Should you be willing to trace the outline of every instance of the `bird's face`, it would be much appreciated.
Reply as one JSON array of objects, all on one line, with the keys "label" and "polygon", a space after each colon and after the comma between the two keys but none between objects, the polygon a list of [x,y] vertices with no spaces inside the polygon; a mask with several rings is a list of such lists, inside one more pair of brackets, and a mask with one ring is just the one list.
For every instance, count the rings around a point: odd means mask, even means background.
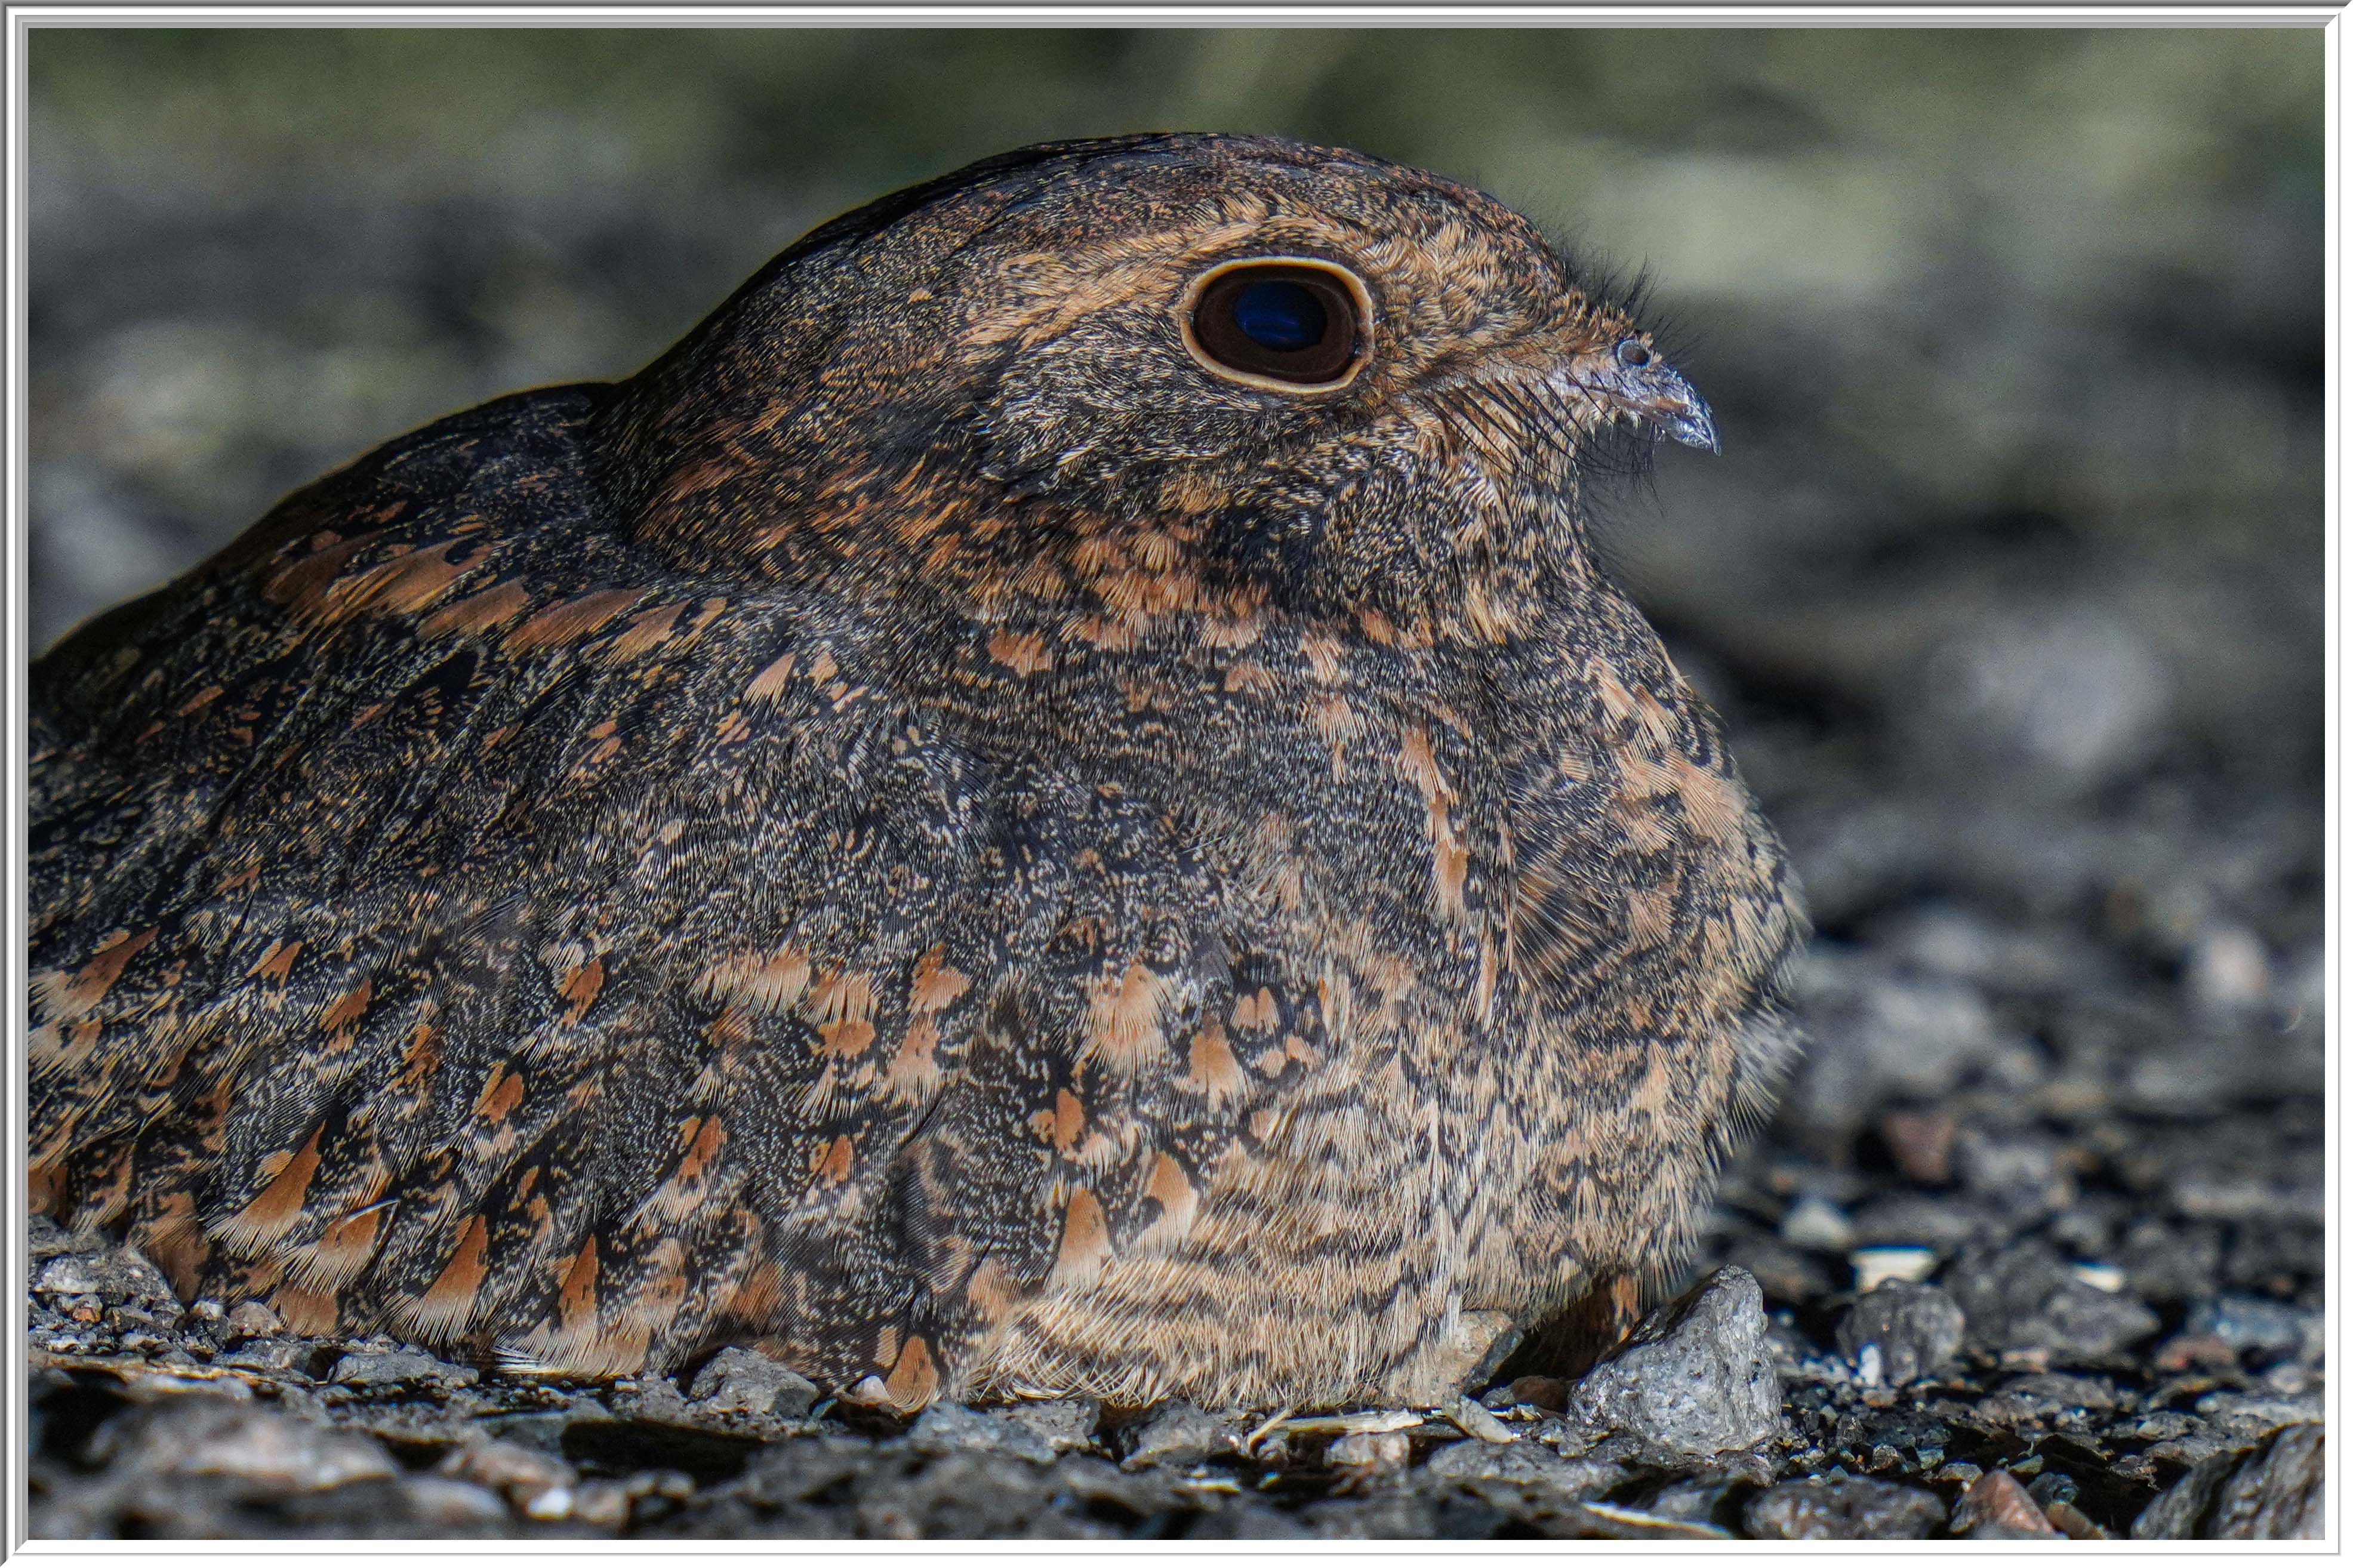
[{"label": "bird's face", "polygon": [[921,469],[934,488],[951,475],[969,501],[1050,528],[1071,514],[1173,526],[1201,549],[1343,593],[1461,567],[1465,559],[1575,550],[1578,473],[1665,437],[1713,448],[1710,410],[1626,310],[1591,294],[1527,220],[1478,192],[1359,155],[1258,139],[1186,136],[1082,145],[984,164],[821,230],[737,300],[737,340],[772,352],[707,378],[760,404],[725,421],[740,452],[746,433],[827,427],[827,461],[860,452],[859,472]]}]

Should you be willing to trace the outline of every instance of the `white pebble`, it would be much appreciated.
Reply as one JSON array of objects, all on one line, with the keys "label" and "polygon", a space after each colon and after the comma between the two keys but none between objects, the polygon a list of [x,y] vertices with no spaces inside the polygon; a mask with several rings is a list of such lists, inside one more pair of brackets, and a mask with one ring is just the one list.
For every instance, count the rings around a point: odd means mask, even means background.
[{"label": "white pebble", "polygon": [[1779,1226],[1780,1237],[1793,1247],[1826,1252],[1842,1252],[1852,1246],[1855,1238],[1852,1222],[1841,1209],[1818,1196],[1801,1196],[1786,1213]]},{"label": "white pebble", "polygon": [[1932,1248],[1915,1247],[1891,1247],[1856,1249],[1848,1256],[1855,1275],[1855,1289],[1858,1292],[1868,1291],[1887,1281],[1921,1282],[1935,1270],[1937,1257]]}]

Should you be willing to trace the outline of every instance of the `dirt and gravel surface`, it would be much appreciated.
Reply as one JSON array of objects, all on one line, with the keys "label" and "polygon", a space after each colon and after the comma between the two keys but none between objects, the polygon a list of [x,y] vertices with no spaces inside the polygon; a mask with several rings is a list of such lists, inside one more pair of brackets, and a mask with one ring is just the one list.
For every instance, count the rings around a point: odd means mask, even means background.
[{"label": "dirt and gravel surface", "polygon": [[[395,1342],[299,1340],[259,1308],[175,1302],[143,1260],[36,1222],[30,1275],[32,1530],[37,1536],[2312,1537],[2321,1530],[2326,1401],[2319,73],[2287,36],[2037,33],[1999,37],[1677,34],[1669,71],[1653,34],[1415,41],[1417,71],[1472,71],[1515,151],[1474,156],[1382,37],[1203,35],[1192,44],[1024,43],[1025,119],[958,89],[948,45],[734,39],[697,75],[683,35],[574,60],[541,38],[480,78],[433,78],[449,41],[372,43],[296,81],[282,41],[195,72],[153,56],[35,55],[32,213],[35,643],[213,549],[284,488],[445,408],[532,381],[627,372],[810,220],[893,183],[1039,135],[1124,129],[1084,95],[1124,81],[1143,119],[1317,135],[1471,175],[1652,261],[1728,442],[1718,460],[1673,452],[1610,513],[1615,565],[1733,729],[1736,753],[1792,847],[1820,930],[1798,986],[1812,1047],[1765,1135],[1729,1177],[1685,1296],[1582,1383],[1524,1381],[1440,1412],[1109,1411],[1070,1403],[881,1424],[742,1352],[669,1379],[591,1388],[515,1382]],[[839,129],[881,102],[947,102],[956,136],[864,142]],[[266,91],[307,130],[280,137],[238,105]],[[596,114],[552,106],[593,85]]]}]

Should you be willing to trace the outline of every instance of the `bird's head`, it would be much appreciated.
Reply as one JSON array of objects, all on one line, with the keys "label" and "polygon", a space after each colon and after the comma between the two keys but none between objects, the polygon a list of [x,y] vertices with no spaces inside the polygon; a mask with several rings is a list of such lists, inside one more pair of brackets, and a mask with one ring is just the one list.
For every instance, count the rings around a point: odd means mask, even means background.
[{"label": "bird's head", "polygon": [[1172,135],[1050,145],[990,160],[835,220],[782,256],[675,351],[622,390],[608,427],[627,458],[646,531],[685,551],[765,559],[769,570],[919,549],[942,571],[1052,579],[1073,542],[1148,533],[1200,577],[1248,576],[1280,599],[1420,603],[1475,569],[1582,569],[1578,486],[1596,468],[1621,468],[1665,438],[1714,449],[1713,415],[1639,322],[1581,279],[1526,219],[1479,192],[1356,153],[1259,138]]}]

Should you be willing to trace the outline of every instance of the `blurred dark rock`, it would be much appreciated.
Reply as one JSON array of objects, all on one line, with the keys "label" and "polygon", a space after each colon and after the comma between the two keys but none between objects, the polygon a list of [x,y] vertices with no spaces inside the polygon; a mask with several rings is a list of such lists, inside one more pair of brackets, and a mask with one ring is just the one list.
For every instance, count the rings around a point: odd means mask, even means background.
[{"label": "blurred dark rock", "polygon": [[2006,1037],[1978,988],[1948,978],[1900,971],[1877,959],[1820,940],[1810,948],[1798,973],[1798,1008],[1810,1034],[1809,1050],[1789,1092],[1787,1113],[1810,1127],[1836,1132],[1864,1126],[1873,1110],[1894,1098],[1930,1099],[1954,1089],[1970,1071],[1994,1058]]},{"label": "blurred dark rock", "polygon": [[2142,1540],[2320,1540],[2326,1532],[2325,1434],[2321,1425],[2308,1422],[2282,1428],[2252,1451],[2220,1454],[2203,1461],[2138,1516],[2131,1527],[2132,1538]]},{"label": "blurred dark rock", "polygon": [[274,1495],[327,1489],[397,1475],[400,1468],[379,1444],[354,1434],[329,1429],[243,1401],[179,1396],[132,1410],[100,1428],[90,1442],[86,1458],[100,1463],[116,1461],[132,1473],[170,1477],[220,1477],[237,1483],[248,1495]]},{"label": "blurred dark rock", "polygon": [[1860,1297],[1840,1323],[1837,1335],[1840,1352],[1856,1363],[1864,1384],[1903,1385],[1936,1372],[1952,1361],[1960,1349],[1966,1326],[1962,1310],[1948,1292],[1936,1286],[1890,1281]]},{"label": "blurred dark rock", "polygon": [[1945,1522],[1947,1505],[1931,1491],[1862,1477],[1841,1476],[1785,1482],[1755,1495],[1747,1503],[1743,1516],[1750,1535],[1764,1540],[1866,1540],[1925,1538]]},{"label": "blurred dark rock", "polygon": [[2014,1352],[2037,1357],[2052,1365],[2096,1364],[2158,1331],[2160,1321],[2146,1306],[2126,1295],[2103,1290],[2080,1279],[2049,1246],[2030,1239],[1999,1249],[1973,1247],[1946,1269],[1941,1280],[1966,1316],[1969,1344],[1994,1354]]},{"label": "blurred dark rock", "polygon": [[2291,1356],[2317,1361],[2323,1352],[2325,1319],[2321,1312],[2261,1298],[2233,1295],[2202,1302],[2191,1311],[2184,1327],[2185,1334],[2214,1337],[2238,1353],[2270,1357]]}]

